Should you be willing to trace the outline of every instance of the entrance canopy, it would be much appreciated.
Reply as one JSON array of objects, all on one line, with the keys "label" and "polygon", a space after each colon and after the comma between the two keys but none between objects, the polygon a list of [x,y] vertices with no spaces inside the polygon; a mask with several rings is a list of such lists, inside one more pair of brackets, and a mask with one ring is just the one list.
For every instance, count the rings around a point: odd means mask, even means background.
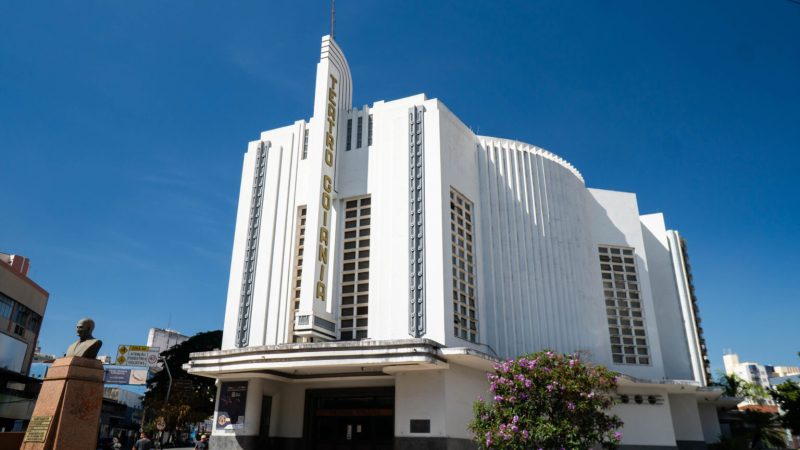
[{"label": "entrance canopy", "polygon": [[251,347],[195,353],[191,354],[191,360],[183,368],[192,374],[214,378],[224,378],[246,374],[288,382],[316,379],[380,377],[402,372],[447,369],[451,363],[488,371],[500,360],[487,354],[469,348],[448,348],[430,339],[405,339],[401,340],[370,340],[306,343]]}]

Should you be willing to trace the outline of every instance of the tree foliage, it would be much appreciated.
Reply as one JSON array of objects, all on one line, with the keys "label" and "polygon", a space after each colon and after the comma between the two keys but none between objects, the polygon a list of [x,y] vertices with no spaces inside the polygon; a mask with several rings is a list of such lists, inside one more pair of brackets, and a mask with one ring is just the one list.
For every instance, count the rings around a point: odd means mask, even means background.
[{"label": "tree foliage", "polygon": [[729,397],[746,399],[754,403],[763,405],[769,397],[768,391],[758,384],[748,382],[737,375],[733,374],[722,374],[714,384],[715,385],[723,388],[723,394]]},{"label": "tree foliage", "polygon": [[623,423],[617,416],[606,413],[614,403],[613,394],[616,390],[616,374],[601,366],[591,366],[582,362],[578,355],[565,355],[544,351],[494,365],[494,373],[487,374],[492,398],[488,402],[481,399],[474,404],[475,419],[469,424],[475,439],[481,449],[579,448],[583,449],[590,448],[597,444],[606,449],[616,448],[622,436],[617,430]]},{"label": "tree foliage", "polygon": [[742,411],[742,417],[750,442],[749,447],[754,449],[769,448],[783,448],[785,445],[785,439],[778,415],[772,413],[753,410]]},{"label": "tree foliage", "polygon": [[[188,374],[181,366],[189,361],[190,353],[214,350],[220,348],[222,339],[222,330],[211,331],[199,333],[180,344],[161,353],[172,376],[172,384],[170,389],[169,375],[167,369],[163,369],[148,380],[148,389],[145,395],[144,404],[145,408],[157,414],[153,418],[160,416],[165,418],[168,429],[172,429],[191,423],[203,421],[213,414],[214,400],[216,389],[213,379]],[[167,403],[167,393],[168,389],[170,395]]]},{"label": "tree foliage", "polygon": [[780,407],[783,412],[781,419],[783,426],[791,430],[796,435],[800,435],[800,384],[791,381],[787,381],[771,389],[770,393],[774,400]]}]

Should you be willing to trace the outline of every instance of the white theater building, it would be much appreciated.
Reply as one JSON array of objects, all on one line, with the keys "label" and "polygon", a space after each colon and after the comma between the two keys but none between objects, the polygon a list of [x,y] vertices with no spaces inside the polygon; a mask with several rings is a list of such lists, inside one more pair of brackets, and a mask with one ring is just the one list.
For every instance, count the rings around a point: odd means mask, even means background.
[{"label": "white theater building", "polygon": [[579,171],[559,156],[524,142],[476,135],[440,101],[421,95],[354,108],[351,103],[353,85],[345,56],[332,39],[324,36],[317,71],[313,117],[267,131],[249,145],[244,158],[221,351],[192,354],[188,372],[217,379],[218,390],[212,445],[215,449],[304,448],[449,449],[473,448],[467,426],[473,401],[488,389],[485,375],[495,361],[545,349],[583,353],[586,358],[623,374],[616,413],[624,420],[623,448],[695,449],[717,440],[720,429],[714,404],[721,391],[708,387],[708,366],[684,243],[677,232],[666,230],[662,214],[640,215],[635,194],[587,188]]}]

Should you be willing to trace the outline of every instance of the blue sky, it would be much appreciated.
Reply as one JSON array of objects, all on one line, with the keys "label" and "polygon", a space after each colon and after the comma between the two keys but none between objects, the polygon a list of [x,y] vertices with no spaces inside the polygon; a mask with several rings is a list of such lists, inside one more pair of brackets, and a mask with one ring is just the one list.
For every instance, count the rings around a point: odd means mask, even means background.
[{"label": "blue sky", "polygon": [[[669,227],[678,229],[687,240],[712,363],[720,369],[722,348],[732,348],[744,359],[797,366],[799,307],[796,278],[800,263],[798,233],[800,142],[800,5],[786,0],[681,2],[599,1],[540,1],[506,2],[426,1],[381,2],[339,0],[335,37],[346,53],[354,76],[354,104],[359,105],[421,93],[441,99],[467,124],[480,133],[523,140],[548,149],[572,162],[584,175],[588,186],[637,192],[641,213],[663,211]],[[0,0],[0,167],[2,175],[0,250],[32,258],[32,278],[52,293],[40,339],[44,352],[60,353],[73,339],[73,324],[84,314],[96,318],[105,353],[115,354],[116,345],[144,343],[149,326],[169,326],[188,334],[222,327],[242,154],[259,132],[309,117],[320,37],[330,31],[329,1],[266,2],[152,1],[17,2]]]}]

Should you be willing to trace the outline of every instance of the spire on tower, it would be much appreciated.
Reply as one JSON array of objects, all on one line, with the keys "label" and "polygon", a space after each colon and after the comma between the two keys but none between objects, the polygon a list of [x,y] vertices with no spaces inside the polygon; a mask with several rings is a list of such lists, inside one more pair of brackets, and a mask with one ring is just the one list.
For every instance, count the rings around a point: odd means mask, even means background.
[{"label": "spire on tower", "polygon": [[332,0],[332,4],[331,21],[331,36],[332,40],[334,38],[335,20],[335,0]]}]

